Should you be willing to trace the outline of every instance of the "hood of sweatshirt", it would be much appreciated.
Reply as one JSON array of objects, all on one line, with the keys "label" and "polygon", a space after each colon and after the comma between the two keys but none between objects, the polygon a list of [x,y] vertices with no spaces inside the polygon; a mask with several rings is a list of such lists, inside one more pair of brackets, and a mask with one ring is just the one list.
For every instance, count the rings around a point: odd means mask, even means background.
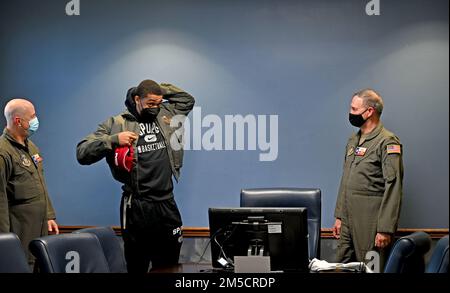
[{"label": "hood of sweatshirt", "polygon": [[139,115],[136,108],[136,103],[134,99],[134,96],[136,96],[136,93],[137,87],[131,87],[127,92],[126,98],[125,101],[125,105],[128,111],[137,119],[138,119]]}]

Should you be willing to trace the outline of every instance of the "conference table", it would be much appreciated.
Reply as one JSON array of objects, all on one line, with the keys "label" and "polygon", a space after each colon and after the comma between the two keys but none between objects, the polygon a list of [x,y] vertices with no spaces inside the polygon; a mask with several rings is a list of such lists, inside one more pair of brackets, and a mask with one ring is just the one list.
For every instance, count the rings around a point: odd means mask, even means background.
[{"label": "conference table", "polygon": [[150,273],[210,273],[215,272],[217,271],[213,271],[212,264],[208,263],[184,263],[165,267],[161,267],[157,268],[151,270]]},{"label": "conference table", "polygon": [[[231,271],[226,271],[218,269],[213,269],[212,264],[210,263],[184,263],[165,267],[156,268],[151,270],[150,273],[216,273],[227,274],[234,273]],[[308,272],[311,273],[356,273],[338,269],[337,270],[333,270],[318,272]]]}]

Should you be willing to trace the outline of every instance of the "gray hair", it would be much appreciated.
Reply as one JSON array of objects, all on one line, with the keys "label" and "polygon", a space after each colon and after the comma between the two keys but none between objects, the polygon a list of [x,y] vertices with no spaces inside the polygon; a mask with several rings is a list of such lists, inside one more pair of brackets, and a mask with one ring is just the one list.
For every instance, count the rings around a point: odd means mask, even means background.
[{"label": "gray hair", "polygon": [[363,104],[367,107],[371,107],[375,109],[379,116],[381,116],[382,112],[383,112],[384,104],[383,100],[380,94],[375,91],[375,90],[368,88],[369,89],[364,89],[357,92],[353,95],[363,99]]}]

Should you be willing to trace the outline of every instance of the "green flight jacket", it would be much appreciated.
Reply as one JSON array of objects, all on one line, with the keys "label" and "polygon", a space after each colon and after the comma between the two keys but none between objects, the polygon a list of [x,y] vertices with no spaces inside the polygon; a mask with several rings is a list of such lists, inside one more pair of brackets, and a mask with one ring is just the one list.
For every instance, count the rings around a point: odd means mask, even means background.
[{"label": "green flight jacket", "polygon": [[[42,160],[39,150],[33,142],[28,139],[25,146],[17,142],[5,128],[2,136],[0,136],[0,233],[12,232],[17,234],[23,245],[25,251],[28,251],[28,244],[33,239],[48,234],[48,228],[47,221],[56,217],[51,201],[48,195],[47,187],[45,181]],[[28,253],[29,259],[33,257]]]},{"label": "green flight jacket", "polygon": [[[403,189],[402,187],[403,177],[402,146],[398,138],[394,134],[383,127],[382,122],[360,143],[360,132],[353,134],[347,143],[344,163],[343,174],[340,185],[335,211],[335,217],[341,219],[349,228],[351,234],[355,237],[359,234],[370,235],[378,233],[395,233],[397,229],[401,207]],[[367,239],[371,242],[375,239]]]},{"label": "green flight jacket", "polygon": [[[130,131],[136,133],[139,137],[139,124],[136,118],[128,110],[118,115],[111,117],[104,122],[100,124],[95,132],[85,137],[77,146],[77,159],[80,164],[85,165],[89,165],[97,162],[105,158],[115,179],[124,184],[123,189],[128,192],[139,193],[137,178],[137,168],[133,168],[130,173],[124,170],[117,168],[114,163],[114,149],[119,146],[118,133],[126,131]],[[157,124],[163,134],[167,149],[173,176],[178,181],[183,163],[182,134],[184,130],[180,125],[173,127],[170,125],[173,118],[177,115],[177,121],[183,120],[193,108],[196,100],[190,95],[181,89],[169,84],[161,84],[164,93],[164,97],[169,103],[161,103],[161,109],[157,117]],[[138,153],[135,149],[134,156],[134,160],[138,165]],[[135,140],[133,146],[136,150],[137,140]],[[172,147],[174,144],[179,146],[176,148]]]}]

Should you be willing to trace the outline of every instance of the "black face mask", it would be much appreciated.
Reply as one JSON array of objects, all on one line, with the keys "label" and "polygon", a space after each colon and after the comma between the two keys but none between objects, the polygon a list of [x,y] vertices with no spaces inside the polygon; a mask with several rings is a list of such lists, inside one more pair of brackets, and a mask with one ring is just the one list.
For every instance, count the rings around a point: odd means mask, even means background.
[{"label": "black face mask", "polygon": [[368,109],[368,108],[360,114],[355,114],[349,113],[349,121],[351,124],[352,125],[359,128],[363,126],[366,121],[363,117],[363,115]]},{"label": "black face mask", "polygon": [[159,113],[160,112],[160,108],[158,107],[156,108],[145,108],[141,110],[140,116],[141,120],[146,121],[150,121],[155,119]]}]

